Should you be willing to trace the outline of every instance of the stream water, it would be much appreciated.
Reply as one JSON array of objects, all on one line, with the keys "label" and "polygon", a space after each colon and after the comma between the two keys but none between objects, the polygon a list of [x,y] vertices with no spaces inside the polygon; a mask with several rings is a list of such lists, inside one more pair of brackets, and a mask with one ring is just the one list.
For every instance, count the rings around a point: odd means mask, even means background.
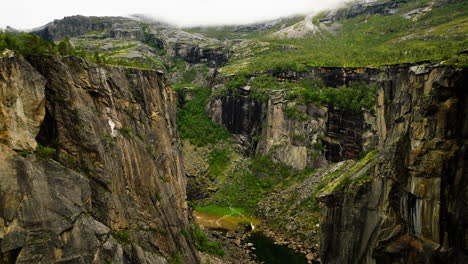
[{"label": "stream water", "polygon": [[260,232],[255,232],[250,235],[250,237],[243,242],[248,243],[253,243],[255,250],[252,251],[256,256],[258,260],[264,263],[273,264],[307,264],[307,261],[304,255],[296,252],[288,247],[275,244],[273,240]]},{"label": "stream water", "polygon": [[[306,264],[307,261],[304,255],[296,252],[286,246],[279,245],[275,244],[273,240],[260,232],[254,232],[242,243],[252,243],[255,249],[252,251],[260,262],[271,264]],[[222,215],[204,212],[194,212],[194,216],[198,224],[208,229],[212,229],[232,231],[236,229],[240,220],[246,218]],[[252,221],[250,225],[253,225]]]}]

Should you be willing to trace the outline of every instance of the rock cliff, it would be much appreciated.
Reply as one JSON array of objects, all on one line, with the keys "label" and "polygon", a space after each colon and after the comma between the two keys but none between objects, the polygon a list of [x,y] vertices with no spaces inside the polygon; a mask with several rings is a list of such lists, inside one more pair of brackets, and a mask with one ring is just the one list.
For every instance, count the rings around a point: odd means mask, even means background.
[{"label": "rock cliff", "polygon": [[322,192],[318,197],[322,205],[320,222],[321,256],[324,263],[467,263],[467,196],[468,192],[466,182],[468,178],[466,157],[467,139],[467,97],[464,90],[467,86],[467,70],[438,65],[403,65],[385,68],[380,75],[377,106],[378,154],[370,167],[366,169],[370,179],[367,183]]},{"label": "rock cliff", "polygon": [[173,261],[182,261],[186,263],[198,263],[198,257],[192,243],[179,233],[188,227],[185,181],[175,122],[175,99],[162,74],[158,72],[115,67],[101,67],[76,57],[14,57],[0,58],[0,227],[1,263],[166,263]]},{"label": "rock cliff", "polygon": [[99,51],[104,55],[115,59],[136,60],[147,62],[156,60],[171,61],[175,58],[181,59],[191,64],[204,63],[210,67],[220,67],[226,64],[229,56],[228,47],[218,40],[205,37],[200,34],[187,32],[165,24],[141,21],[136,19],[120,17],[98,17],[70,16],[60,20],[56,20],[33,32],[48,40],[60,41],[68,37],[75,46],[91,52]]},{"label": "rock cliff", "polygon": [[[242,94],[217,97],[211,103],[209,109],[213,120],[222,124],[244,144],[249,144],[255,153],[269,155],[276,160],[299,169],[309,167],[324,167],[305,178],[295,180],[285,188],[277,188],[259,203],[257,212],[276,232],[287,232],[284,237],[301,241],[302,245],[314,249],[319,244],[322,263],[467,263],[467,184],[466,154],[467,130],[467,96],[463,93],[468,81],[467,69],[437,64],[420,63],[388,66],[378,69],[356,69],[352,75],[350,69],[341,69],[348,76],[377,85],[376,95],[375,114],[350,112],[328,106],[303,105],[287,98],[283,90],[269,91],[268,101],[259,101]],[[321,71],[314,69],[308,73],[283,72],[277,75],[283,78],[298,79]],[[341,70],[334,69],[321,76],[332,76]],[[342,75],[336,78],[338,82],[347,83]],[[359,155],[360,150],[368,154],[364,156]]]},{"label": "rock cliff", "polygon": [[[207,108],[212,120],[222,125],[242,143],[250,153],[269,155],[275,160],[301,170],[310,167],[319,168],[325,166],[331,162],[337,162],[358,157],[361,153],[374,147],[376,138],[375,133],[375,115],[364,111],[351,111],[327,105],[323,106],[310,104],[303,104],[294,99],[288,99],[288,90],[271,90],[263,101],[250,96],[250,91],[243,88],[239,91],[214,97]],[[315,67],[306,72],[286,71],[276,71],[268,74],[282,80],[286,79],[294,81],[305,79],[319,80],[329,87],[338,87],[355,82],[364,82],[371,84],[377,81],[379,70],[371,68],[337,68]]]}]

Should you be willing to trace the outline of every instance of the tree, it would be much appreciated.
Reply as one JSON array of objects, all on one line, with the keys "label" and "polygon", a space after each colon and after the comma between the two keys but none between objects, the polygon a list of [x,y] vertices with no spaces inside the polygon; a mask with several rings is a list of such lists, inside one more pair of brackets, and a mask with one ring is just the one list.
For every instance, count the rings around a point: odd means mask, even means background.
[{"label": "tree", "polygon": [[68,36],[65,40],[60,41],[60,42],[57,46],[57,50],[59,54],[63,56],[66,55],[71,55],[72,53],[73,48],[69,41],[69,40]]},{"label": "tree", "polygon": [[100,56],[98,51],[95,51],[94,56],[94,61],[98,64],[102,64],[102,60]]}]

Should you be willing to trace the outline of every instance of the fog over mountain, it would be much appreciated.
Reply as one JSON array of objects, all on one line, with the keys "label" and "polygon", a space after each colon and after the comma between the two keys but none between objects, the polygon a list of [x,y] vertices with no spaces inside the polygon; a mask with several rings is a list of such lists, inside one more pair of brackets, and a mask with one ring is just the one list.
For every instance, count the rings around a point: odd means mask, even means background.
[{"label": "fog over mountain", "polygon": [[83,0],[78,3],[73,3],[56,0],[34,1],[21,0],[17,1],[9,1],[2,4],[3,13],[0,19],[0,28],[10,27],[21,29],[28,29],[43,25],[55,19],[60,19],[66,16],[76,15],[95,16],[126,16],[137,13],[142,14],[180,26],[214,25],[219,24],[244,24],[298,14],[304,14],[316,10],[331,8],[346,2],[342,0],[331,0],[327,1],[311,0],[292,0],[288,1],[274,0],[240,0],[236,1],[226,0],[178,0],[168,1],[156,0],[112,1],[108,0],[100,1]]}]

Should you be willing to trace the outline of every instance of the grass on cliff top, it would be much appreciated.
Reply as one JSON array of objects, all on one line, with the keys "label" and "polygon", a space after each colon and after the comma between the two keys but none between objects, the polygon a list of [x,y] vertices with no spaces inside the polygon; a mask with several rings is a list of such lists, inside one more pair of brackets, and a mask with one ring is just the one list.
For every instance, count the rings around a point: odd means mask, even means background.
[{"label": "grass on cliff top", "polygon": [[[275,90],[288,90],[287,99],[294,100],[302,104],[309,104],[332,105],[336,107],[357,111],[364,109],[372,112],[375,104],[375,86],[362,83],[351,83],[347,86],[336,88],[330,87],[326,87],[322,80],[301,80],[296,82],[285,80],[280,81],[276,78],[270,76],[260,75],[250,81],[251,90],[249,96],[263,102],[268,101],[270,91]],[[248,77],[240,73],[226,83],[227,89],[231,91],[237,91],[238,88],[245,86],[248,82]],[[298,119],[302,118],[296,114],[285,109],[287,114],[295,115]]]},{"label": "grass on cliff top", "polygon": [[[389,16],[378,15],[364,16],[338,21],[342,26],[334,36],[326,31],[303,39],[284,39],[265,37],[260,40],[270,43],[270,50],[247,60],[231,61],[229,65],[220,71],[229,74],[263,72],[276,69],[281,70],[290,69],[298,71],[306,71],[308,66],[356,67],[373,66],[430,60],[447,60],[447,63],[468,66],[468,56],[459,53],[468,49],[468,1],[464,1],[439,7],[434,7],[432,11],[423,15],[416,22],[400,16],[411,7],[402,7],[399,13]],[[284,45],[291,45],[297,48],[293,50],[283,50]],[[412,1],[408,4],[420,6],[422,1]]]},{"label": "grass on cliff top", "polygon": [[[45,40],[38,36],[31,33],[18,33],[2,32],[0,29],[0,56],[7,50],[11,50],[23,55],[39,55],[62,56],[77,56],[92,61],[97,64],[102,65],[115,65],[149,70],[151,69],[163,67],[163,64],[155,58],[148,56],[144,62],[141,61],[112,57],[113,51],[106,53],[101,53],[97,52],[91,53],[79,47],[73,47],[68,39],[63,40],[57,43]],[[130,45],[123,48],[116,49],[116,52],[134,47]]]},{"label": "grass on cliff top", "polygon": [[74,48],[73,48],[68,39],[63,40],[57,44],[52,41],[48,41],[38,36],[31,33],[18,33],[4,32],[0,30],[0,55],[7,49],[12,50],[21,54],[26,55],[66,55],[85,56],[84,51]]},{"label": "grass on cliff top", "polygon": [[199,27],[185,28],[184,30],[188,32],[201,34],[209,38],[214,38],[222,40],[229,39],[251,39],[261,37],[280,29],[284,27],[290,26],[304,19],[304,16],[297,16],[288,19],[282,23],[277,24],[268,29],[262,30],[255,30],[249,29],[250,25],[240,26],[228,26],[230,25],[223,26],[203,27]]}]

